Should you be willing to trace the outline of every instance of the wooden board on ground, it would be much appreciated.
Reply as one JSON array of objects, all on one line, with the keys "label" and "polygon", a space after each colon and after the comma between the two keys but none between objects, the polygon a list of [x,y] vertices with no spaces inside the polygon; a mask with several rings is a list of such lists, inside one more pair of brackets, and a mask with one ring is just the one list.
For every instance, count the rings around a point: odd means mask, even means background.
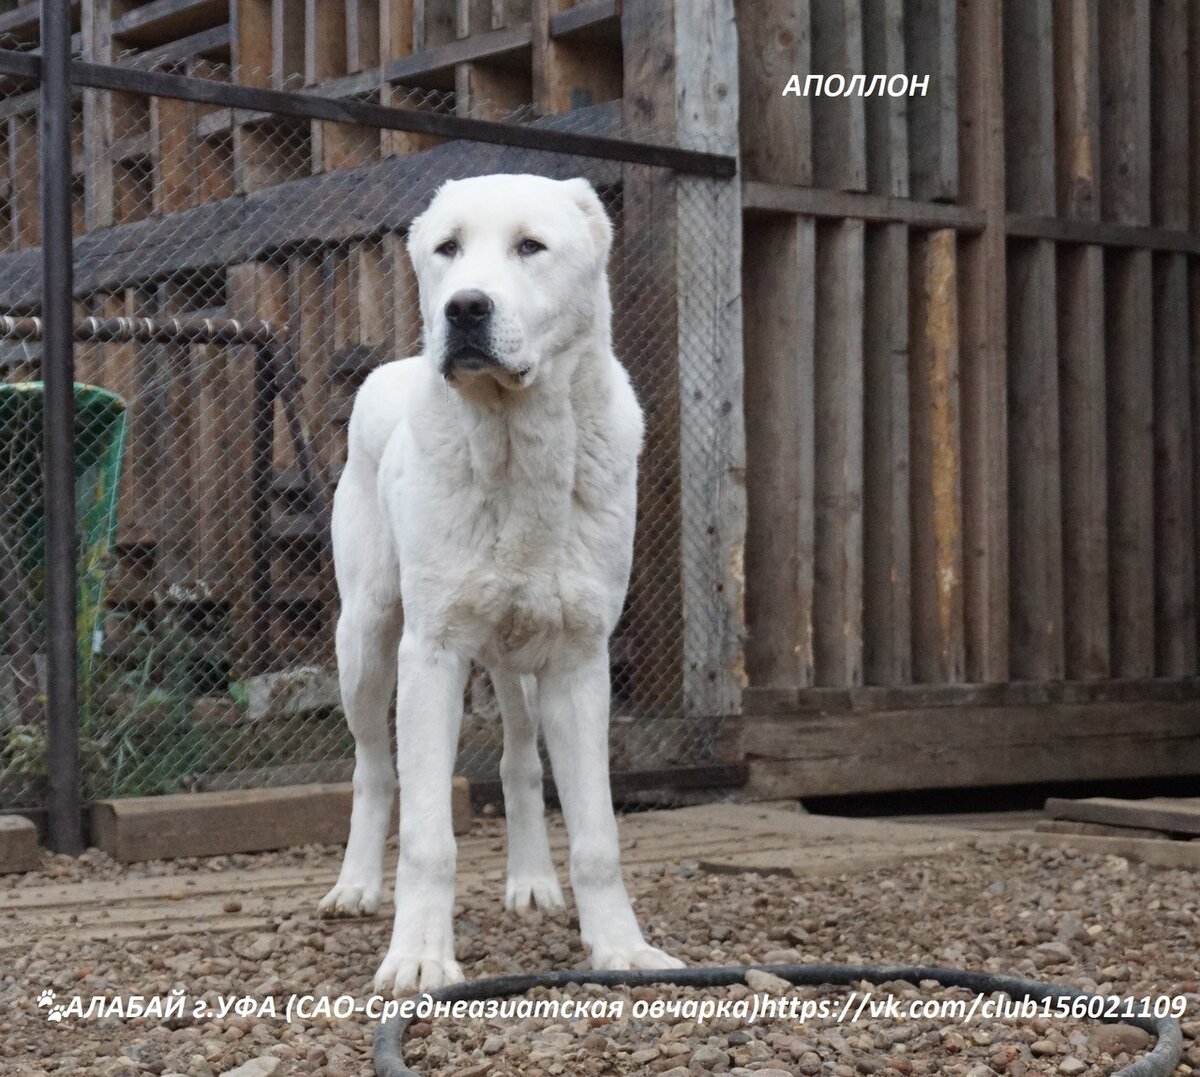
[{"label": "wooden board on ground", "polygon": [[0,815],[0,873],[12,873],[32,870],[38,864],[39,854],[36,826],[27,817],[15,815]]},{"label": "wooden board on ground", "polygon": [[1082,799],[1051,798],[1046,801],[1045,814],[1049,819],[1101,824],[1113,827],[1126,827],[1200,836],[1200,798],[1188,800],[1154,798],[1134,800],[1098,797]]},{"label": "wooden board on ground", "polygon": [[[334,783],[247,790],[236,790],[98,801],[92,807],[92,838],[95,845],[121,862],[266,851],[300,845],[341,843],[347,839],[352,798],[352,783]],[[455,833],[464,833],[470,827],[470,790],[466,778],[454,779],[453,815]]]},{"label": "wooden board on ground", "polygon": [[1200,841],[1172,841],[1159,838],[1115,837],[1092,835],[1049,833],[1031,830],[1013,830],[1003,836],[1011,840],[1023,840],[1085,853],[1099,853],[1141,862],[1155,867],[1200,871]]}]

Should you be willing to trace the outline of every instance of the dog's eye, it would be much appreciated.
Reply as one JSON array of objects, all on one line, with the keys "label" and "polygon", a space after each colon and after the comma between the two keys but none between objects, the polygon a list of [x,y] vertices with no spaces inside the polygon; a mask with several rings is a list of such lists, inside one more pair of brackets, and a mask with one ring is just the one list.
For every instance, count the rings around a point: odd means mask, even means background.
[{"label": "dog's eye", "polygon": [[459,252],[459,245],[457,241],[452,239],[448,239],[435,248],[435,253],[447,257],[453,257]]},{"label": "dog's eye", "polygon": [[546,245],[535,239],[529,238],[525,238],[517,245],[517,252],[522,256],[530,256],[547,249]]}]

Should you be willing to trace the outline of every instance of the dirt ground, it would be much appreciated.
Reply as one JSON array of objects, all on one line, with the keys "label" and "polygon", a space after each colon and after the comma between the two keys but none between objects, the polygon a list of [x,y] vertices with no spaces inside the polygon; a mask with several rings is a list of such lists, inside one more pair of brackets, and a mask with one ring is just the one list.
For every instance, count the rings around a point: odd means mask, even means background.
[{"label": "dirt ground", "polygon": [[[648,938],[695,965],[783,961],[936,964],[1024,975],[1119,995],[1186,995],[1184,1077],[1200,1065],[1200,889],[1195,871],[1154,868],[1115,856],[1048,847],[1007,832],[819,817],[773,807],[721,805],[626,816],[621,823],[627,879]],[[40,871],[0,879],[0,1074],[137,1074],[260,1077],[270,1074],[369,1075],[374,1021],[362,1014],[282,1020],[263,1013],[192,1017],[194,1002],[217,1013],[237,999],[285,1001],[291,995],[370,998],[370,978],[387,942],[390,907],[370,921],[319,921],[315,903],[336,875],[340,847],[309,847],[276,853],[119,865],[93,850],[79,860],[46,856]],[[1128,1028],[1043,1020],[958,1024],[923,1019],[744,1023],[633,1019],[628,1004],[621,1020],[432,1022],[417,1025],[408,1058],[421,1074],[497,1075],[634,1074],[884,1075],[1103,1074],[1145,1049],[1150,1038]],[[572,909],[517,917],[503,911],[503,822],[481,818],[459,848],[458,955],[469,977],[586,965]],[[72,1015],[70,999],[170,997],[174,989],[189,1002],[186,1018]],[[895,986],[896,994],[953,997],[953,992]],[[842,998],[843,988],[798,990],[807,998]],[[644,998],[687,997],[688,992],[638,988]],[[556,821],[552,841],[562,869],[566,841]],[[730,1000],[750,989],[737,987],[705,994]],[[47,1020],[55,1005],[68,1008],[61,1021]]]}]

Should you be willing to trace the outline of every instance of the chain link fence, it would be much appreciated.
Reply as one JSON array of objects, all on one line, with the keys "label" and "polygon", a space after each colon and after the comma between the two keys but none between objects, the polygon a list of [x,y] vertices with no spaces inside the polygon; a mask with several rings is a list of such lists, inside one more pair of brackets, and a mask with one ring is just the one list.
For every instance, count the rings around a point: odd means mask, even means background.
[{"label": "chain link fence", "polygon": [[[612,642],[612,763],[620,800],[666,804],[683,798],[681,775],[726,764],[719,719],[733,707],[712,692],[712,662],[727,662],[738,641],[714,582],[714,485],[731,448],[722,438],[724,309],[694,298],[735,288],[739,262],[727,239],[739,212],[733,185],[645,164],[254,111],[138,93],[83,88],[73,103],[76,363],[80,445],[95,443],[91,485],[80,483],[80,728],[84,799],[349,780],[354,746],[341,711],[333,643],[338,607],[329,540],[329,505],[344,459],[347,422],[356,388],[375,365],[419,352],[421,333],[415,278],[404,246],[407,225],[445,180],[504,171],[587,177],[601,194],[616,229],[611,266],[616,352],[630,371],[646,414],[634,569],[627,605]],[[39,378],[39,243],[36,87],[11,77],[0,111],[0,311],[0,417],[5,425],[4,618],[0,636],[0,809],[37,805],[45,781],[38,526],[40,420],[28,384]],[[485,673],[470,677],[458,770],[483,789],[497,788],[501,717]],[[643,143],[667,140],[626,129],[612,104],[544,118],[472,102],[472,116]],[[391,88],[385,104],[453,116],[454,92]],[[222,82],[228,70],[193,62],[186,73]],[[364,90],[347,98],[379,103],[380,91]],[[88,393],[107,406],[88,411]]]}]

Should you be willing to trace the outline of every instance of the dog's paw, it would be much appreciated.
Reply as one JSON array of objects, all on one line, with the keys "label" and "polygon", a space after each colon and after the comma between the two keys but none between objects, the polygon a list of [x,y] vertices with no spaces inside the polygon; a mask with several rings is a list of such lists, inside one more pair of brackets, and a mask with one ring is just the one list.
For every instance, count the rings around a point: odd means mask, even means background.
[{"label": "dog's paw", "polygon": [[565,903],[559,883],[552,870],[549,874],[523,875],[509,876],[506,884],[505,909],[519,913],[528,911],[532,905],[543,910],[562,908]]},{"label": "dog's paw", "polygon": [[318,905],[318,915],[325,918],[374,916],[377,912],[381,902],[381,888],[380,884],[366,885],[343,884],[339,883],[332,888],[321,900]]},{"label": "dog's paw", "polygon": [[657,948],[648,945],[643,942],[629,948],[617,948],[593,952],[592,963],[594,968],[602,970],[659,970],[684,968],[684,962]]},{"label": "dog's paw", "polygon": [[451,952],[410,953],[402,950],[389,949],[374,978],[374,987],[376,992],[399,998],[415,992],[431,991],[463,981],[464,977],[460,966]]}]

